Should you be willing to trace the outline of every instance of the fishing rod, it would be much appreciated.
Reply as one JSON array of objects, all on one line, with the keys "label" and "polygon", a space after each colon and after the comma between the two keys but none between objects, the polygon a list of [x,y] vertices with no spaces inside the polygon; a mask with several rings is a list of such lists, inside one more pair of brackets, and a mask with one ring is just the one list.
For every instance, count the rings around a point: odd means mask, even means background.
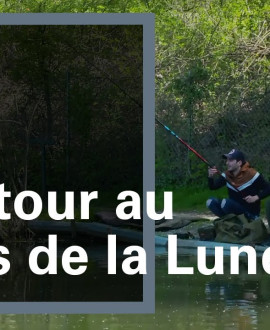
[{"label": "fishing rod", "polygon": [[[217,170],[217,174],[218,174],[224,178],[225,181],[232,185],[232,184],[228,179],[223,176],[222,176],[222,172],[215,167],[215,166],[211,164],[201,155],[193,148],[186,142],[173,131],[167,126],[161,122],[161,121],[156,118],[155,119],[156,121],[169,132],[169,133],[175,137],[184,145],[191,151],[201,160],[207,165],[211,168],[215,168]],[[238,192],[242,194],[242,193],[238,188],[234,187],[234,189]]]},{"label": "fishing rod", "polygon": [[200,159],[206,164],[210,167],[213,168],[214,166],[212,165],[202,156],[193,148],[186,142],[174,132],[171,129],[156,118],[155,118],[158,123],[162,126],[170,133],[174,136],[183,144],[190,150]]}]

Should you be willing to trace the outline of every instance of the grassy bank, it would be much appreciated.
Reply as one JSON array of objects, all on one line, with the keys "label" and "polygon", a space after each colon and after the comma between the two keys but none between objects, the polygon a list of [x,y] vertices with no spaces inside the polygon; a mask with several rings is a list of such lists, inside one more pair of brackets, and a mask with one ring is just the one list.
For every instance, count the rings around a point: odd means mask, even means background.
[{"label": "grassy bank", "polygon": [[211,196],[219,198],[223,198],[227,196],[226,188],[221,189],[217,191],[211,191],[207,188],[191,187],[181,187],[177,188],[169,188],[165,190],[160,189],[156,191],[156,210],[163,209],[164,191],[173,191],[173,208],[174,212],[187,211],[193,210],[198,211],[207,211],[206,205],[206,200]]}]

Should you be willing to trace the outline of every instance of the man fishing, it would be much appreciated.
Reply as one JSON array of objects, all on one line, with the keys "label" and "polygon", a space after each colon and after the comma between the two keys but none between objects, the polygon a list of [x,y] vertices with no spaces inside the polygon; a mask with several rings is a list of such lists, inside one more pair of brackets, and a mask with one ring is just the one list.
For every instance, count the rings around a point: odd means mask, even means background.
[{"label": "man fishing", "polygon": [[253,168],[250,165],[246,160],[244,155],[240,150],[233,149],[228,154],[224,154],[222,157],[226,159],[227,171],[216,178],[216,174],[221,173],[214,167],[208,167],[208,182],[210,190],[214,190],[226,185],[228,189],[228,198],[220,200],[212,197],[207,200],[206,205],[213,213],[219,217],[232,213],[237,215],[244,214],[249,219],[255,220],[260,214],[260,200],[270,195],[270,184],[264,179],[262,175]]}]

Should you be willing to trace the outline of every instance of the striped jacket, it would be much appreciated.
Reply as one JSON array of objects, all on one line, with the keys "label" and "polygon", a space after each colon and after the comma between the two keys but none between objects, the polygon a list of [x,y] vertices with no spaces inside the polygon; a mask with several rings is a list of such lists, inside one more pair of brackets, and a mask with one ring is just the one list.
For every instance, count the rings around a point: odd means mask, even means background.
[{"label": "striped jacket", "polygon": [[[238,190],[236,190],[234,185],[226,181],[225,178],[230,181],[230,179],[226,173],[222,173],[222,175],[217,178],[208,178],[208,182],[210,190],[215,190],[221,187],[227,185],[229,198],[234,200],[244,206],[249,213],[256,215],[260,215],[260,200],[270,195],[270,185],[263,177],[260,173],[255,171],[252,178],[249,177],[247,181],[240,184],[242,185],[236,185]],[[259,200],[253,203],[247,203],[243,198],[250,195],[251,196],[258,195]]]}]

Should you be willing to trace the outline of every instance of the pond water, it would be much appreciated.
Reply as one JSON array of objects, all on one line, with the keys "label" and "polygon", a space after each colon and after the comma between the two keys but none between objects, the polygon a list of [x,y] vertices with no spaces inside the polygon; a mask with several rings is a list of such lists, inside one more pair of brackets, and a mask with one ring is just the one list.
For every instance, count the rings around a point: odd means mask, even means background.
[{"label": "pond water", "polygon": [[[57,263],[57,274],[52,274],[38,275],[33,273],[29,266],[29,254],[37,245],[48,247],[48,242],[43,241],[35,245],[31,245],[24,243],[8,245],[9,255],[4,257],[10,261],[10,270],[5,274],[0,276],[0,301],[5,302],[18,302],[37,301],[41,302],[58,301],[64,301],[68,302],[77,301],[83,302],[110,301],[114,302],[125,301],[142,301],[143,297],[143,280],[142,275],[127,276],[122,270],[121,261],[123,258],[123,251],[126,246],[118,244],[116,253],[117,265],[116,275],[107,275],[107,247],[104,243],[96,242],[87,245],[80,244],[87,254],[88,258],[88,262],[84,263],[86,270],[83,274],[76,276],[71,275],[64,271],[62,265],[62,257],[64,250],[74,244],[61,242],[57,245],[57,254],[49,252],[51,260],[55,259]],[[48,264],[48,257],[46,253],[42,252],[38,259],[38,265],[41,269],[45,269]],[[72,268],[76,269],[79,266],[72,264]],[[79,255],[75,252],[74,258]]]},{"label": "pond water", "polygon": [[[228,272],[224,275],[205,276],[198,273],[194,275],[168,275],[167,266],[167,255],[156,256],[156,314],[144,314],[117,315],[113,314],[93,315],[0,315],[0,329],[25,329],[32,328],[38,330],[79,329],[83,330],[90,329],[148,329],[208,329],[242,329],[269,329],[270,321],[270,275],[266,274],[260,266],[256,275],[247,275],[247,264],[244,258],[241,262],[239,275],[231,276]],[[182,256],[183,265],[196,266],[196,257]],[[229,265],[229,260],[225,260],[225,265]]]}]

